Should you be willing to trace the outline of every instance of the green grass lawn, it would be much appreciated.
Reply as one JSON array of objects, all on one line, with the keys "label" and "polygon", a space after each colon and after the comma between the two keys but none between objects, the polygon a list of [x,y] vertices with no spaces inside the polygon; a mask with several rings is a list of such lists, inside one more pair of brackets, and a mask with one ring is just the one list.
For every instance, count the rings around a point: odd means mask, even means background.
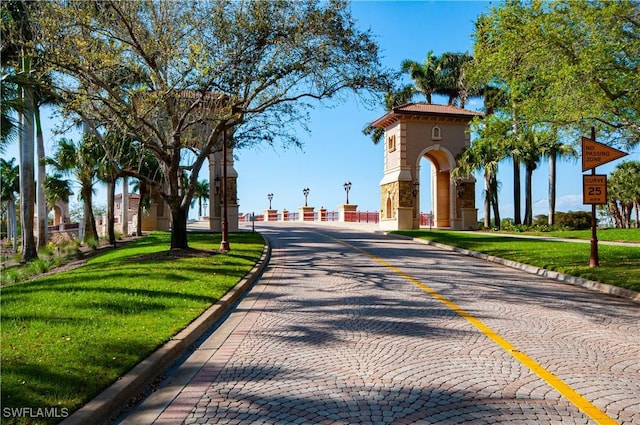
[{"label": "green grass lawn", "polygon": [[[628,229],[609,228],[605,229],[597,229],[597,239],[603,241],[610,241],[634,243],[640,244],[640,228]],[[569,230],[567,231],[560,231],[540,232],[528,231],[524,233],[507,232],[510,234],[520,234],[538,236],[563,238],[576,239],[582,239],[591,240],[591,230]]]},{"label": "green grass lawn", "polygon": [[[228,238],[233,251],[226,254],[212,253],[179,257],[168,255],[170,236],[167,232],[153,234],[92,258],[84,267],[1,288],[1,341],[2,367],[1,398],[3,407],[64,408],[73,411],[95,396],[191,322],[235,285],[256,263],[263,249],[263,239],[258,233],[234,233]],[[190,248],[215,251],[219,246],[221,236],[213,234],[189,234]],[[28,420],[20,423],[55,423],[60,420],[36,422]],[[12,423],[11,419],[3,418],[2,423]]]},{"label": "green grass lawn", "polygon": [[[413,230],[394,232],[401,234],[459,247],[555,271],[637,291],[640,291],[640,247],[598,245],[600,267],[589,268],[590,244],[509,237],[502,236],[498,233],[491,234],[472,232]],[[629,234],[633,234],[638,230],[633,228]],[[548,232],[543,236],[551,236]],[[602,232],[598,232],[599,239]],[[561,237],[568,237],[565,233]]]}]

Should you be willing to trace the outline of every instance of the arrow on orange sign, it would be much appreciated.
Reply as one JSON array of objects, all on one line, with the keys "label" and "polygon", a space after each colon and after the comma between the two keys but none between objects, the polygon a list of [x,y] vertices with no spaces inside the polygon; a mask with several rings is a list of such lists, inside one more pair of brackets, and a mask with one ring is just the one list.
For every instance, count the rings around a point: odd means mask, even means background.
[{"label": "arrow on orange sign", "polygon": [[582,170],[583,172],[587,170],[592,169],[598,166],[615,160],[628,155],[627,153],[597,142],[586,137],[582,137]]}]

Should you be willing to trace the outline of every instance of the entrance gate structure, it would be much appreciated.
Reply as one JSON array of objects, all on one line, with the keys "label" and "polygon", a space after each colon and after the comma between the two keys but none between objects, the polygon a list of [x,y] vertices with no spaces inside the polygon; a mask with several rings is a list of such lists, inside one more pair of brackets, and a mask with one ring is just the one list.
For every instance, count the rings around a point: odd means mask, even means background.
[{"label": "entrance gate structure", "polygon": [[479,112],[444,105],[409,103],[395,108],[372,123],[373,127],[384,129],[384,175],[381,182],[381,199],[380,228],[386,230],[415,229],[420,227],[420,207],[419,203],[420,175],[420,160],[425,157],[433,164],[431,180],[431,194],[433,215],[432,220],[436,228],[450,228],[456,230],[468,230],[477,228],[477,210],[475,206],[475,180],[472,176],[452,181],[451,172],[456,166],[456,155],[470,145],[469,122],[476,116],[482,116]]},{"label": "entrance gate structure", "polygon": [[237,199],[237,184],[238,174],[234,167],[233,148],[229,146],[226,150],[227,157],[225,162],[221,151],[212,152],[209,156],[209,219],[209,229],[213,231],[220,232],[222,228],[223,203],[221,186],[223,183],[223,168],[226,161],[226,179],[227,217],[228,231],[233,232],[238,231],[239,225],[239,209]]}]

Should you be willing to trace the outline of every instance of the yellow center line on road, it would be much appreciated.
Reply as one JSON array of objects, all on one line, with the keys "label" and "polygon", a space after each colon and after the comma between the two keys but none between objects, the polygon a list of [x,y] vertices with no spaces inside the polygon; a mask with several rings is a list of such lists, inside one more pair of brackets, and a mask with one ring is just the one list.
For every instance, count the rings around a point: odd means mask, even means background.
[{"label": "yellow center line on road", "polygon": [[440,294],[432,288],[384,260],[362,249],[342,240],[334,238],[322,233],[318,233],[366,255],[397,274],[403,277],[464,318],[508,353],[555,389],[575,406],[582,411],[598,424],[603,425],[617,425],[618,423],[557,376],[546,369],[535,360],[519,350],[513,345],[481,321],[450,300]]}]

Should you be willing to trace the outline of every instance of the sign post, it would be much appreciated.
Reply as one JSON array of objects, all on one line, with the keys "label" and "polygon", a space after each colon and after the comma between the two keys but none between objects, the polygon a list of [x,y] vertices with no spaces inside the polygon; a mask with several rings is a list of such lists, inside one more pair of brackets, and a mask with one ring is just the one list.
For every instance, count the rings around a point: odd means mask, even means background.
[{"label": "sign post", "polygon": [[607,163],[627,155],[628,154],[595,141],[595,128],[591,127],[591,138],[582,137],[582,172],[591,169],[591,175],[583,175],[583,204],[591,204],[591,249],[589,267],[599,267],[597,242],[596,205],[607,204],[607,175],[597,175],[595,169],[599,165]]}]

